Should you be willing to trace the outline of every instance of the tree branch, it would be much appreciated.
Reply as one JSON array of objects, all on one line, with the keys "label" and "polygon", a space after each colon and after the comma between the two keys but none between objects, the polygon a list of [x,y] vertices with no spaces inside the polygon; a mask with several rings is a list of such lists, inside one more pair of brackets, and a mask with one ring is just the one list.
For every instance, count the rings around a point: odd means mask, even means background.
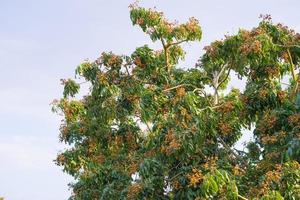
[{"label": "tree branch", "polygon": [[230,74],[231,69],[229,69],[227,73],[225,78],[218,84],[217,89],[219,89],[219,88],[228,78]]},{"label": "tree branch", "polygon": [[200,112],[205,110],[208,109],[215,109],[220,107],[224,105],[222,103],[221,105],[213,106],[214,107],[208,106],[199,110]]},{"label": "tree branch", "polygon": [[164,89],[163,92],[166,92],[171,90],[176,89],[180,87],[186,86],[186,84],[181,84],[170,88]]},{"label": "tree branch", "polygon": [[287,49],[288,56],[289,58],[290,68],[293,80],[296,82],[296,76],[294,72],[295,67],[294,66],[293,62],[289,49]]},{"label": "tree branch", "polygon": [[[295,69],[295,68],[292,58],[291,54],[288,48],[287,51],[289,59],[290,65],[290,69],[292,76],[293,79],[295,83],[295,85],[292,91],[291,98],[293,98],[296,94],[298,90],[299,81],[299,77],[298,75],[298,79],[294,71]],[[300,75],[300,72],[299,73]]]},{"label": "tree branch", "polygon": [[300,48],[300,46],[298,45],[282,45],[278,44],[276,45],[282,47],[286,48],[295,47]]},{"label": "tree branch", "polygon": [[170,181],[171,181],[177,177],[184,173],[184,171],[182,171],[180,172],[169,179],[167,180]]},{"label": "tree branch", "polygon": [[244,164],[247,165],[247,164],[242,157],[233,151],[225,142],[221,137],[217,137],[217,139],[219,139],[224,148],[231,153],[239,160]]},{"label": "tree branch", "polygon": [[78,83],[80,85],[84,84],[90,81],[86,81]]},{"label": "tree branch", "polygon": [[189,40],[187,39],[179,41],[172,43],[171,43],[167,46],[170,47],[168,46],[178,45],[184,42],[187,42]]},{"label": "tree branch", "polygon": [[160,39],[164,49],[166,48],[166,44],[163,38],[161,36]]},{"label": "tree branch", "polygon": [[163,90],[163,92],[166,92],[177,88],[185,86],[189,86],[195,88],[195,89],[193,92],[197,91],[196,90],[200,90],[202,89],[198,88],[195,86],[191,84],[184,83],[173,87],[168,88]]},{"label": "tree branch", "polygon": [[167,71],[170,72],[169,59],[169,54],[168,49],[169,51],[169,45],[167,44],[166,43],[162,37],[160,39],[163,46],[165,59],[165,63],[167,68]]},{"label": "tree branch", "polygon": [[124,66],[128,75],[129,77],[130,75],[127,65],[131,65],[129,64],[130,63],[124,65]]},{"label": "tree branch", "polygon": [[243,200],[248,200],[248,199],[238,194],[238,197]]},{"label": "tree branch", "polygon": [[195,93],[196,91],[200,91],[204,96],[205,98],[207,96],[205,91],[200,88],[196,88],[192,91]]},{"label": "tree branch", "polygon": [[217,79],[219,79],[222,74],[225,70],[227,66],[227,64],[224,64],[221,69],[217,76]]}]

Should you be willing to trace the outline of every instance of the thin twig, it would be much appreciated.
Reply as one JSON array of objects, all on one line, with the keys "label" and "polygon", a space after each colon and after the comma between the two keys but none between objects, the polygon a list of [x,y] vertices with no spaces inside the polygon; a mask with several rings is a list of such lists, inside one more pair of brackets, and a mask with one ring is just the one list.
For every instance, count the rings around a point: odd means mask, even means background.
[{"label": "thin twig", "polygon": [[78,83],[80,85],[84,84],[90,81],[86,81]]},{"label": "thin twig", "polygon": [[186,39],[184,40],[179,41],[177,42],[171,43],[167,46],[170,47],[168,46],[178,45],[184,42],[185,42],[189,41]]},{"label": "thin twig", "polygon": [[175,89],[176,89],[180,87],[186,86],[186,84],[181,84],[170,88],[168,88],[162,91],[165,92],[169,91]]},{"label": "thin twig", "polygon": [[286,48],[295,47],[300,48],[300,46],[298,45],[282,45],[278,44],[276,45],[282,47]]},{"label": "thin twig", "polygon": [[219,104],[221,105],[213,106],[214,107],[208,106],[199,110],[200,112],[205,110],[208,109],[215,109],[220,107],[224,105],[223,104]]},{"label": "thin twig", "polygon": [[279,82],[282,84],[288,86],[290,86],[290,84],[282,82]]},{"label": "thin twig", "polygon": [[195,88],[193,91],[194,94],[196,91],[200,91],[204,96],[205,98],[207,96],[204,90],[200,88]]},{"label": "thin twig", "polygon": [[168,181],[171,181],[180,175],[184,173],[184,171],[182,171],[180,172],[172,177],[173,178],[168,179]]},{"label": "thin twig", "polygon": [[193,91],[194,92],[198,90],[202,92],[204,94],[202,90],[200,89],[202,88],[197,88],[197,87],[191,84],[183,83],[184,84],[180,84],[176,86],[172,87],[162,90],[164,92],[170,91],[171,90],[176,89],[180,87],[189,86],[195,88]]}]

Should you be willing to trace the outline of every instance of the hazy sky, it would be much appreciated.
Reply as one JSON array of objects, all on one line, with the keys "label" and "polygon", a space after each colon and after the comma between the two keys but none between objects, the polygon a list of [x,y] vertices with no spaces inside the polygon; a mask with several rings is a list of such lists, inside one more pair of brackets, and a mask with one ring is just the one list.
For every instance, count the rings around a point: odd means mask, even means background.
[{"label": "hazy sky", "polygon": [[[137,27],[132,27],[129,17],[128,6],[132,1],[124,0],[6,0],[0,0],[0,108],[0,196],[4,196],[8,200],[64,200],[70,195],[67,184],[72,179],[60,171],[62,170],[52,162],[59,150],[63,150],[65,146],[58,143],[58,130],[61,119],[52,113],[50,104],[53,99],[61,96],[62,89],[59,80],[61,78],[73,77],[75,67],[86,58],[94,59],[98,57],[102,51],[111,51],[121,54],[130,54],[136,47],[151,42]],[[191,66],[199,57],[204,46],[213,40],[221,38],[225,33],[234,34],[240,27],[249,28],[257,25],[259,14],[272,14],[274,22],[282,22],[300,32],[300,0],[211,0],[207,1],[201,0],[159,0],[145,0],[140,4],[147,7],[156,7],[167,15],[171,19],[177,19],[181,22],[185,21],[191,16],[198,18],[203,30],[203,40],[199,43],[193,43],[185,46],[188,50],[186,61],[182,66]],[[234,86],[239,87],[241,83],[233,82]]]}]

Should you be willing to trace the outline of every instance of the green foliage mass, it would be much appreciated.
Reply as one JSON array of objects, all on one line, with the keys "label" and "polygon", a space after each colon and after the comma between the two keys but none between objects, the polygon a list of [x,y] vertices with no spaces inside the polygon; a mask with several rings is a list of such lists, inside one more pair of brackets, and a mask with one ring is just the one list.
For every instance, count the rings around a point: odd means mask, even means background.
[{"label": "green foliage mass", "polygon": [[[160,42],[162,46],[160,50],[155,50],[146,45],[139,47],[130,55],[117,55],[111,52],[103,53],[95,62],[86,61],[78,66],[76,73],[77,78],[85,79],[85,84],[90,84],[89,92],[80,99],[76,95],[80,89],[79,81],[70,79],[62,81],[64,88],[63,97],[55,102],[53,110],[64,115],[60,130],[60,140],[71,146],[57,156],[56,163],[63,167],[64,171],[75,178],[75,182],[70,185],[74,194],[69,198],[74,200],[89,199],[227,199],[300,200],[300,93],[299,87],[300,79],[299,69],[300,49],[300,35],[280,24],[274,24],[268,16],[264,17],[256,28],[249,30],[242,29],[237,33],[212,43],[204,48],[205,52],[194,67],[184,69],[178,68],[178,62],[186,56],[181,44],[201,40],[202,33],[199,23],[195,18],[190,18],[187,23],[170,22],[158,10],[141,8],[136,5],[130,5],[130,18],[133,24],[140,27],[154,42]],[[254,128],[254,140],[248,142],[246,151],[235,150],[234,145],[241,137],[244,130]],[[245,92],[233,89],[226,93],[228,83],[233,72],[246,81]],[[290,81],[287,87],[283,87],[282,81],[284,76],[290,77]],[[208,92],[209,86],[213,92]]]}]

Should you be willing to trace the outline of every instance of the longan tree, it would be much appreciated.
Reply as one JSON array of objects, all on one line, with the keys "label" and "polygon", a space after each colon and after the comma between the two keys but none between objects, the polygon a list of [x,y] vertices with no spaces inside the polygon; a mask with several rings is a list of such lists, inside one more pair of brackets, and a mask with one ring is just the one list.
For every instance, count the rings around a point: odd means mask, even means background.
[{"label": "longan tree", "polygon": [[[85,61],[76,68],[76,79],[65,79],[62,82],[64,86],[63,98],[55,101],[53,110],[64,115],[60,130],[60,140],[68,144],[70,148],[57,156],[56,163],[61,166],[65,172],[73,176],[76,181],[72,184],[73,194],[69,199],[214,199],[284,199],[293,200],[300,199],[300,76],[299,72],[300,46],[300,35],[280,24],[274,24],[268,16],[264,17],[256,28],[249,30],[240,29],[236,34],[214,42],[204,48],[205,52],[194,66],[184,69],[178,67],[178,62],[186,56],[181,44],[188,42],[200,41],[202,33],[198,21],[192,17],[185,23],[170,22],[158,10],[142,8],[136,5],[130,5],[130,18],[133,24],[140,27],[145,34],[149,35],[152,41],[161,43],[161,49],[155,50],[146,45],[139,47],[130,55],[119,55],[104,52],[95,62]],[[245,129],[250,129],[254,127],[254,140],[248,142],[246,151],[235,150],[234,146],[243,134]],[[245,91],[226,88],[233,73],[247,81]],[[89,84],[89,92],[83,97],[76,96],[80,89],[82,77],[85,84]],[[282,82],[291,79],[287,84]]]}]

